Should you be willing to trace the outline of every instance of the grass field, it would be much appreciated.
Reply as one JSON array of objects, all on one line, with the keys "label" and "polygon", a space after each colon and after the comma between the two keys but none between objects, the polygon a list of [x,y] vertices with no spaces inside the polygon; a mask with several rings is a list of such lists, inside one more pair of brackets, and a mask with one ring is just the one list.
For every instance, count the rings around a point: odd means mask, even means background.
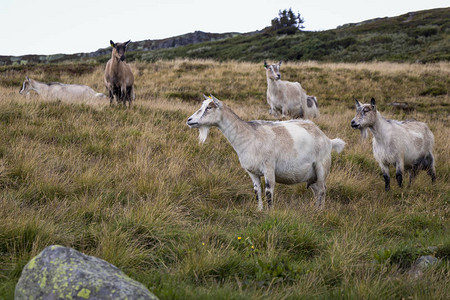
[{"label": "grass field", "polygon": [[[348,143],[341,154],[334,153],[324,210],[316,211],[311,191],[302,184],[290,186],[276,185],[273,211],[258,212],[251,181],[239,164],[237,155],[220,132],[214,128],[204,146],[198,144],[198,131],[187,127],[186,118],[199,108],[202,95],[211,93],[223,101],[245,120],[271,119],[265,98],[266,82],[263,65],[250,63],[176,60],[151,63],[136,62],[132,64],[136,80],[136,103],[131,109],[100,103],[69,103],[21,97],[18,93],[25,74],[37,80],[84,84],[103,92],[103,66],[80,66],[81,72],[73,72],[74,66],[37,66],[26,69],[0,68],[0,299],[12,299],[15,285],[25,264],[48,245],[59,244],[105,259],[145,285],[161,299],[447,299],[450,294],[450,98],[450,63],[420,64],[369,63],[363,64],[288,63],[281,67],[283,79],[301,82],[308,94],[317,96],[322,116],[314,121],[331,138],[340,137]],[[361,141],[359,132],[349,127],[354,114],[354,97],[366,103],[374,96],[384,117],[398,119],[414,118],[427,123],[435,136],[437,182],[433,186],[425,171],[419,174],[411,189],[401,189],[391,181],[391,192],[384,192],[384,182],[371,150],[371,139]],[[429,268],[417,279],[406,271],[418,257],[427,253],[440,258],[440,263]],[[406,113],[387,105],[394,101],[409,102],[415,109]]]}]

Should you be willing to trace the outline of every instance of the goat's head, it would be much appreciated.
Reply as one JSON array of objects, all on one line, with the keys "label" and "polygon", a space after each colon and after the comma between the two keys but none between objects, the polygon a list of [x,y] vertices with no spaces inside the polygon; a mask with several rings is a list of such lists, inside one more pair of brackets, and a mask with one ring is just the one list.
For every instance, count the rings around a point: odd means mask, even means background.
[{"label": "goat's head", "polygon": [[367,129],[375,123],[377,116],[377,112],[375,100],[373,97],[370,104],[362,104],[355,98],[356,106],[356,116],[352,119],[351,123],[351,127],[355,129],[360,129],[362,138],[367,137]]},{"label": "goat's head", "polygon": [[111,40],[110,39],[110,44],[113,49],[112,52],[112,56],[118,59],[119,60],[124,61],[125,59],[125,55],[126,49],[128,45],[131,41],[130,40],[126,42],[122,43],[115,43]]},{"label": "goat's head", "polygon": [[215,126],[221,121],[222,117],[222,113],[223,103],[215,97],[211,95],[210,97],[204,96],[205,100],[204,100],[200,109],[187,119],[187,125],[191,128],[199,128],[199,139],[201,143],[204,143],[208,135],[209,129],[210,127]]},{"label": "goat's head", "polygon": [[266,74],[269,79],[274,80],[279,80],[281,79],[280,68],[282,61],[280,60],[279,62],[274,64],[268,65],[266,61],[264,61],[264,67],[266,70]]},{"label": "goat's head", "polygon": [[23,94],[27,95],[33,89],[31,81],[27,75],[26,78],[22,85],[22,87],[19,92],[19,93],[23,95]]}]

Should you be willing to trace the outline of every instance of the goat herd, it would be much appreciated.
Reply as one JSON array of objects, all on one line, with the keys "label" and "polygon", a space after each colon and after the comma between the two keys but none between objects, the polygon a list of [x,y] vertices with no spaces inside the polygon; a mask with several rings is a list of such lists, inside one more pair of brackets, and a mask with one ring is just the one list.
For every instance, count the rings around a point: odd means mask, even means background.
[{"label": "goat herd", "polygon": [[[272,207],[275,183],[292,184],[306,182],[316,196],[316,206],[320,208],[325,204],[326,180],[330,170],[332,151],[341,152],[346,144],[340,138],[330,139],[309,119],[320,116],[316,97],[307,95],[299,83],[281,80],[280,70],[281,62],[270,65],[264,62],[267,80],[267,101],[270,107],[269,112],[276,117],[281,113],[282,118],[291,117],[286,121],[244,121],[220,100],[213,96],[206,97],[200,109],[187,119],[188,127],[199,129],[199,138],[202,143],[206,140],[210,128],[216,126],[223,133],[237,153],[242,167],[246,170],[253,182],[259,210],[263,209],[261,185],[261,176],[265,178],[265,192],[268,208]],[[362,104],[356,99],[356,115],[351,122],[351,127],[360,130],[362,137],[366,137],[369,129],[373,135],[373,153],[382,170],[386,192],[390,189],[389,165],[394,165],[396,169],[396,178],[398,185],[402,187],[404,169],[409,171],[409,187],[419,170],[426,170],[434,183],[436,177],[433,153],[434,137],[428,126],[424,123],[412,120],[400,121],[384,119],[377,110],[373,97],[370,104]],[[112,49],[112,56],[106,66],[104,80],[108,91],[111,105],[115,100],[129,106],[135,98],[134,87],[134,78],[130,66],[125,63],[126,46],[131,42],[119,43],[110,42]],[[95,92],[89,86],[57,83],[42,83],[27,77],[19,93],[28,95],[32,90],[44,98],[67,100],[74,99],[90,99],[107,98],[104,94]]]}]

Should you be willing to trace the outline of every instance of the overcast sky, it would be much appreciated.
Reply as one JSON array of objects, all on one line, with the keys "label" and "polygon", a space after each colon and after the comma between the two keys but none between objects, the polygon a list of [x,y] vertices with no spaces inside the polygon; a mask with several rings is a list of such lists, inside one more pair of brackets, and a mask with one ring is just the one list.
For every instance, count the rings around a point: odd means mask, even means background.
[{"label": "overcast sky", "polygon": [[343,24],[357,22],[378,17],[395,16],[419,10],[448,7],[450,2],[446,0],[378,0],[374,1],[354,0],[299,0],[295,1],[275,0],[224,0],[220,1],[190,0],[80,0],[73,1],[57,0],[0,0],[0,55],[47,54],[89,52],[109,46],[109,39],[119,43],[128,40],[137,41],[147,39],[161,39],[192,32],[197,30],[216,33],[233,32],[247,32],[261,29],[270,25],[271,19],[277,17],[279,10],[291,8],[296,13],[300,12],[305,21],[305,30],[312,31],[331,29]]}]

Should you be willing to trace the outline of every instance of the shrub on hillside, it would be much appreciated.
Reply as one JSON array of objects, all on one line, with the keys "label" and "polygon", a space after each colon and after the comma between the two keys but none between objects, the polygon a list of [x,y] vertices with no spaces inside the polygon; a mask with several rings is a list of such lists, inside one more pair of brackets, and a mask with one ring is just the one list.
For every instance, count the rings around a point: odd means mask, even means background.
[{"label": "shrub on hillside", "polygon": [[304,27],[302,24],[304,23],[304,19],[299,15],[301,13],[295,14],[290,7],[289,10],[284,9],[283,11],[279,10],[279,17],[272,19],[271,23],[271,27],[268,29],[275,32],[279,34],[294,34]]}]

